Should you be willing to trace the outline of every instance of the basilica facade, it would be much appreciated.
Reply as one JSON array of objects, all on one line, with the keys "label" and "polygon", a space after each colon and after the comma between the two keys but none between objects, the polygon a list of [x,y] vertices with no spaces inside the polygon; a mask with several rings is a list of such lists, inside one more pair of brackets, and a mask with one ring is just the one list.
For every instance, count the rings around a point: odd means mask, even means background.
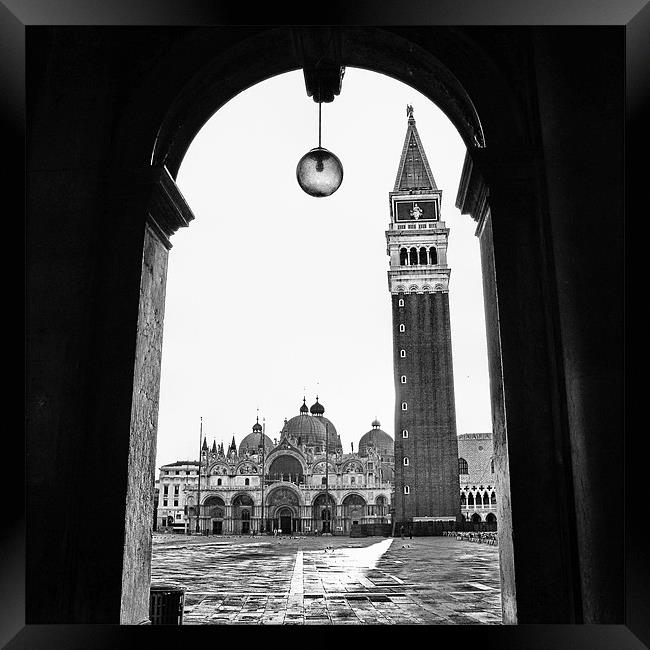
[{"label": "basilica facade", "polygon": [[[284,533],[321,533],[330,529],[335,533],[348,534],[353,523],[392,523],[391,512],[394,507],[394,442],[376,420],[358,442],[356,453],[343,454],[338,432],[318,402],[311,407],[311,416],[303,403],[299,415],[285,422],[279,438],[275,440],[266,435],[258,421],[237,448],[234,439],[229,446],[203,443],[200,486],[197,460],[177,461],[160,467],[157,483],[156,529],[160,531],[197,532],[196,504],[199,499],[202,505],[198,531],[216,534],[246,534],[263,531],[262,520],[266,531],[280,530]],[[497,524],[497,491],[492,432],[458,434],[458,484],[462,522]],[[330,449],[328,467],[325,473],[325,445]]]},{"label": "basilica facade", "polygon": [[[304,399],[298,415],[285,421],[278,438],[271,440],[258,420],[237,447],[234,436],[230,445],[203,442],[199,478],[197,462],[182,461],[161,467],[158,527],[216,534],[248,534],[277,531],[283,534],[349,533],[353,524],[389,523],[394,479],[394,442],[391,436],[382,430],[378,421],[374,419],[370,429],[359,438],[356,452],[344,453],[336,427],[324,414],[324,407],[317,399],[309,409]],[[201,511],[197,521],[197,502]]]}]

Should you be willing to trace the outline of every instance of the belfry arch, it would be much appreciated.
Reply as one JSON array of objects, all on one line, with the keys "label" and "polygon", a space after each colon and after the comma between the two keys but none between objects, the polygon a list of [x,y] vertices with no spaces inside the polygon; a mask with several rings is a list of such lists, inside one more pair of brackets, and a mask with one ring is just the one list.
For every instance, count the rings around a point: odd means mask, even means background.
[{"label": "belfry arch", "polygon": [[[30,98],[28,235],[34,252],[28,281],[42,309],[30,311],[29,360],[40,372],[29,381],[28,498],[38,505],[56,485],[74,506],[58,513],[28,512],[28,530],[57,528],[70,543],[57,550],[33,535],[28,540],[29,557],[27,581],[27,622],[137,623],[147,617],[149,578],[146,561],[153,482],[166,267],[171,236],[194,218],[174,181],[187,147],[206,120],[230,98],[261,80],[308,65],[320,48],[319,31],[256,27],[169,30],[157,41],[143,32],[132,36],[130,51],[148,62],[131,74],[116,53],[124,51],[125,30],[81,30],[69,43],[63,29],[45,28],[31,40],[30,77],[38,89]],[[597,534],[623,501],[613,467],[622,457],[622,443],[610,434],[619,427],[621,368],[617,355],[622,332],[617,322],[594,335],[592,318],[604,295],[618,296],[616,277],[601,277],[596,291],[589,276],[601,256],[595,233],[606,225],[611,243],[610,262],[618,264],[622,207],[609,196],[623,186],[616,167],[620,106],[615,98],[622,51],[615,37],[502,30],[498,43],[476,28],[344,27],[322,36],[335,43],[334,62],[386,74],[411,85],[439,106],[457,128],[468,149],[456,205],[476,221],[483,266],[496,473],[501,482],[497,506],[505,623],[623,622],[622,540]],[[104,563],[97,565],[95,532],[108,521],[126,523],[105,530],[100,544]],[[81,488],[108,472],[115,481],[91,495]],[[525,496],[535,489],[549,496],[531,514]],[[545,525],[544,540],[523,535],[542,519]],[[55,453],[75,472],[62,473],[49,460]],[[603,89],[609,99],[592,101],[591,88]],[[99,514],[92,506],[98,497],[105,506]],[[595,157],[594,148],[614,155]],[[56,91],[47,79],[56,72]]]}]

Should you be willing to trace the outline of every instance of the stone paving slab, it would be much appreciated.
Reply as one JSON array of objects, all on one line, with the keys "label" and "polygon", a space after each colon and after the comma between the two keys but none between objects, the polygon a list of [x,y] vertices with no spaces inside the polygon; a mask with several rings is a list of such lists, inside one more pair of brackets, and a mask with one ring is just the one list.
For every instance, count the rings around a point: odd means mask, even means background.
[{"label": "stone paving slab", "polygon": [[425,537],[406,540],[387,538],[309,537],[296,538],[186,537],[168,535],[154,537],[152,564],[152,582],[173,582],[186,588],[184,624],[320,625],[325,624],[501,624],[501,605],[498,548],[444,537]]}]

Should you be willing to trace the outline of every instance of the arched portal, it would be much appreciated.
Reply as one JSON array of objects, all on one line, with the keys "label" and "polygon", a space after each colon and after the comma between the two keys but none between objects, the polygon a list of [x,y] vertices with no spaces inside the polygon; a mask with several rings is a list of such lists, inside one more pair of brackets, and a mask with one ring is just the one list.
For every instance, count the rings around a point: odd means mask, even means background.
[{"label": "arched portal", "polygon": [[293,528],[292,524],[294,517],[294,513],[290,508],[286,507],[282,507],[277,510],[278,530],[278,534],[289,534],[293,532]]},{"label": "arched portal", "polygon": [[210,496],[203,501],[202,512],[202,527],[214,534],[222,534],[224,531],[225,503],[221,497],[215,496]]},{"label": "arched portal", "polygon": [[376,498],[375,503],[375,515],[380,523],[386,523],[386,519],[388,515],[388,501],[386,497],[381,495]]},{"label": "arched portal", "polygon": [[357,494],[350,494],[343,499],[342,504],[342,527],[345,532],[349,531],[352,525],[362,524],[367,515],[367,504],[364,498]]},{"label": "arched portal", "polygon": [[232,530],[235,534],[249,534],[251,531],[251,520],[253,513],[254,502],[251,496],[247,494],[240,494],[232,499],[232,516],[231,520]]},{"label": "arched portal", "polygon": [[283,534],[289,534],[302,531],[304,518],[301,514],[302,509],[300,496],[294,488],[284,485],[272,489],[266,498],[266,516],[268,524],[266,529],[275,530],[281,530]]},{"label": "arched portal", "polygon": [[313,530],[323,533],[332,533],[338,525],[337,509],[335,499],[329,494],[321,493],[314,499],[312,507],[312,526]]}]

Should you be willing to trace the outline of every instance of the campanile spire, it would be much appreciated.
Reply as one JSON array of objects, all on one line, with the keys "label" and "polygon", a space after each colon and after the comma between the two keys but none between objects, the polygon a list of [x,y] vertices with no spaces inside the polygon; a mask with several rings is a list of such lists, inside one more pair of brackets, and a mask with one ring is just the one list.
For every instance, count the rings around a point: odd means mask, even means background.
[{"label": "campanile spire", "polygon": [[395,505],[397,522],[408,523],[437,520],[457,521],[460,517],[458,490],[458,463],[449,306],[449,286],[450,270],[447,264],[447,246],[449,230],[441,220],[441,191],[437,187],[415,124],[411,105],[407,109],[407,128],[394,189],[390,194],[390,225],[386,232],[387,252],[390,257],[388,281],[393,313],[394,369],[396,397],[395,416]]},{"label": "campanile spire", "polygon": [[408,124],[394,188],[395,192],[401,191],[418,190],[428,191],[438,190],[418,133],[413,115],[413,107],[408,104],[407,109]]}]

